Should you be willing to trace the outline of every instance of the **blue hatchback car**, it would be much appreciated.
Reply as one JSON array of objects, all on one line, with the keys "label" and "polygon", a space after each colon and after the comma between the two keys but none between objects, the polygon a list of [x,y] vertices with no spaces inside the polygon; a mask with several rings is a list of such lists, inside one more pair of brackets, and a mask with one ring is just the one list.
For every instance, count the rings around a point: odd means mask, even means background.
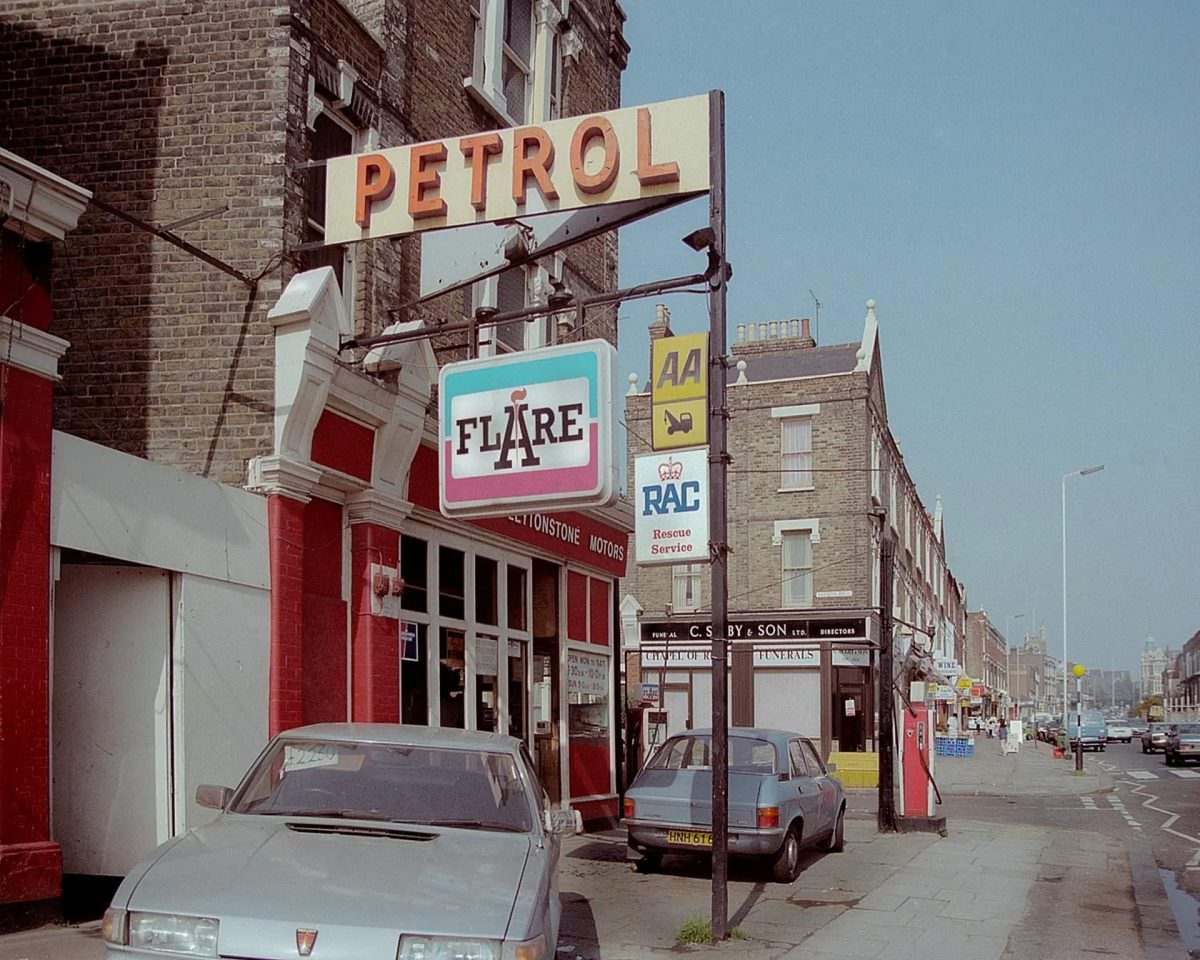
[{"label": "blue hatchback car", "polygon": [[[811,741],[799,734],[772,729],[735,727],[729,730],[729,855],[758,858],[770,864],[775,880],[791,883],[798,873],[801,847],[819,845],[830,851],[841,851],[844,844],[845,797],[841,784],[832,778]],[[665,853],[706,854],[712,850],[712,801],[711,730],[690,730],[669,738],[640,772],[626,794],[623,811],[628,833],[628,857],[640,872],[657,869]]]}]

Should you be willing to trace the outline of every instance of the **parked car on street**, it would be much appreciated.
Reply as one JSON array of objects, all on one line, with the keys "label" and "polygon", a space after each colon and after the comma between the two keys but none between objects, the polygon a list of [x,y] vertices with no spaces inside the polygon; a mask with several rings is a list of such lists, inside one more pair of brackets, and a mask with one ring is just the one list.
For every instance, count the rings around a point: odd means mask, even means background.
[{"label": "parked car on street", "polygon": [[1133,736],[1133,731],[1129,724],[1123,721],[1115,720],[1110,720],[1107,724],[1107,739],[1109,742],[1118,741],[1125,743],[1131,743]]},{"label": "parked car on street", "polygon": [[1068,746],[1071,750],[1075,749],[1077,739],[1080,742],[1083,750],[1104,751],[1106,746],[1107,732],[1106,724],[1102,712],[1095,709],[1085,709],[1080,712],[1072,711],[1067,714],[1066,723]]},{"label": "parked car on street", "polygon": [[1200,760],[1200,723],[1176,723],[1169,728],[1164,748],[1165,761],[1168,766],[1179,766],[1188,761]]},{"label": "parked car on street", "polygon": [[562,834],[578,829],[573,811],[551,811],[523,742],[511,737],[459,730],[380,724],[321,724],[288,731],[273,738],[237,788],[200,786],[196,802],[221,811],[214,821],[167,842],[124,878],[102,923],[108,960],[187,955],[195,957],[353,957],[365,960],[425,960],[468,956],[482,960],[553,960],[560,917],[557,874]]},{"label": "parked car on street", "polygon": [[1165,749],[1167,737],[1171,724],[1157,721],[1149,724],[1146,730],[1141,737],[1142,753],[1151,753]]},{"label": "parked car on street", "polygon": [[[798,873],[801,847],[818,844],[833,852],[843,850],[846,802],[842,786],[830,774],[810,740],[795,733],[761,728],[731,728],[729,732],[728,849],[730,856],[756,858],[769,864],[776,880],[790,883]],[[711,810],[712,782],[711,730],[692,730],[669,738],[638,775],[624,797],[624,815],[628,837],[628,857],[640,872],[657,869],[666,853],[709,854],[713,846]]]}]

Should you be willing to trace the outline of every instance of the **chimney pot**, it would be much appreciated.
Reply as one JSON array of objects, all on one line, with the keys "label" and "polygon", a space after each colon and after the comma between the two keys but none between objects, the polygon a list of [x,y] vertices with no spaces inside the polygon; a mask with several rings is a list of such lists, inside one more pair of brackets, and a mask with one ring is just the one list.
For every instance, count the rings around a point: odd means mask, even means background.
[{"label": "chimney pot", "polygon": [[811,323],[810,318],[801,318],[800,323],[801,331],[800,335],[802,347],[816,347],[816,339],[812,336],[810,328]]}]

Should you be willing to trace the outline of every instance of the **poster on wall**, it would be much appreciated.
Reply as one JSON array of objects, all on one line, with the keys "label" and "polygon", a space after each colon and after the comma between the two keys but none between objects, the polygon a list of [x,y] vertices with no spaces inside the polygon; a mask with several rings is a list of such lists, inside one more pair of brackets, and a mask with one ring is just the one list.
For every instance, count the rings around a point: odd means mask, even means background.
[{"label": "poster on wall", "polygon": [[409,622],[401,622],[400,627],[400,639],[401,661],[419,661],[418,635],[418,624]]},{"label": "poster on wall", "polygon": [[587,696],[604,697],[608,691],[608,657],[569,650],[567,656],[567,690],[569,695],[575,694]]}]

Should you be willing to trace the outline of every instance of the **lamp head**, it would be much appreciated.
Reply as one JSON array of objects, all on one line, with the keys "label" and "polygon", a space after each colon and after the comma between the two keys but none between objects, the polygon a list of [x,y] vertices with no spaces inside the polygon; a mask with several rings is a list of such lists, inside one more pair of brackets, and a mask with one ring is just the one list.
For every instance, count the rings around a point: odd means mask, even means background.
[{"label": "lamp head", "polygon": [[1104,464],[1091,466],[1080,471],[1080,476],[1087,476],[1101,471],[1104,469],[1104,465]]},{"label": "lamp head", "polygon": [[716,244],[716,240],[715,233],[711,227],[704,227],[691,232],[682,239],[684,243],[694,250],[699,252]]}]

